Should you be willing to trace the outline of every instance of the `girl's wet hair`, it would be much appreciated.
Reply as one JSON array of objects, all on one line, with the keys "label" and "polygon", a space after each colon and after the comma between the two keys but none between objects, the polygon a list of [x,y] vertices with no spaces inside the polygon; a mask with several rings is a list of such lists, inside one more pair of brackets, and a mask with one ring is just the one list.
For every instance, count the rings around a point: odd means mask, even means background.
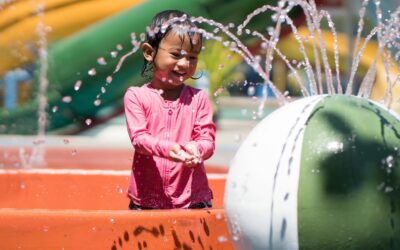
[{"label": "girl's wet hair", "polygon": [[[200,36],[200,41],[202,41],[202,34],[194,31],[198,28],[194,23],[190,21],[190,17],[185,13],[181,11],[177,10],[166,10],[156,14],[153,18],[150,24],[147,28],[146,37],[146,43],[148,43],[155,49],[155,53],[154,58],[156,56],[159,45],[162,39],[175,27],[182,26],[184,27],[183,32],[185,33],[179,33],[179,37],[180,36],[183,44],[186,35],[188,35],[190,43],[193,48],[193,38],[196,34]],[[141,73],[142,76],[145,77],[147,72],[152,70],[152,64],[144,59],[144,64]],[[170,22],[167,21],[173,18],[178,18],[176,21]],[[186,18],[179,19],[179,17],[184,17],[182,16],[186,16]]]}]

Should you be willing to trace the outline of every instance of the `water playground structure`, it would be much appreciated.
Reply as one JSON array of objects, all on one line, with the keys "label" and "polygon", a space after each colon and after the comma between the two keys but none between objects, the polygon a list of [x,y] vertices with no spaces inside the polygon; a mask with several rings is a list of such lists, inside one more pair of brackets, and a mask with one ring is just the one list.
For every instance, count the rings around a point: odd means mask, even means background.
[{"label": "water playground structure", "polygon": [[[332,31],[324,32],[318,28],[318,14],[329,20],[329,15],[304,1],[295,2],[301,7],[294,7],[292,1],[284,1],[260,7],[236,2],[225,5],[234,9],[240,6],[250,10],[238,18],[237,29],[229,24],[219,25],[225,21],[206,12],[202,5],[214,1],[184,2],[149,1],[140,3],[120,13],[117,7],[107,9],[107,14],[91,12],[84,15],[90,23],[112,13],[116,14],[79,32],[62,39],[55,37],[53,45],[46,44],[51,40],[39,39],[38,60],[39,70],[35,79],[42,86],[49,82],[47,91],[48,110],[44,116],[49,123],[45,129],[37,119],[35,102],[14,111],[2,111],[1,117],[4,133],[34,134],[42,130],[37,137],[9,136],[11,144],[2,146],[0,158],[2,162],[0,206],[0,246],[6,249],[53,248],[76,249],[82,248],[141,249],[326,249],[400,249],[398,168],[400,160],[400,119],[396,111],[399,97],[398,66],[385,48],[399,40],[398,34],[390,37],[387,31],[398,32],[397,22],[400,10],[394,11],[389,21],[380,20],[381,25],[363,40],[358,35],[352,60],[356,70],[351,71],[349,83],[343,85],[340,75],[343,58],[350,55],[344,48],[345,38]],[[130,82],[139,82],[139,65],[133,63],[139,59],[134,53],[141,41],[140,36],[156,2],[159,9],[179,7],[198,17],[195,22],[212,24],[231,39],[227,45],[233,52],[242,53],[243,58],[264,80],[282,106],[258,124],[241,146],[228,169],[206,166],[214,196],[214,209],[206,210],[129,211],[124,193],[130,167],[131,150],[87,147],[72,149],[44,137],[43,131],[53,131],[79,119],[83,123],[95,119],[103,105],[114,111],[119,107],[112,105]],[[280,58],[288,67],[305,98],[292,102],[270,80],[272,57]],[[27,20],[44,18],[54,10],[92,3],[71,1],[46,1],[46,8],[38,8],[38,15],[28,15],[22,1],[15,1],[19,6],[13,19],[3,20],[3,27],[28,24]],[[267,24],[254,22],[259,14],[268,11],[278,13],[267,37],[252,31]],[[260,39],[260,57],[253,55],[240,40],[251,41],[250,35]],[[304,20],[308,29],[298,28],[291,20],[296,18],[298,9],[304,10]],[[285,23],[297,31],[291,36],[279,38]],[[366,75],[358,86],[348,86],[357,74]],[[4,71],[30,60],[28,53]],[[210,39],[218,40],[218,32],[206,30]],[[30,161],[29,154],[40,157],[42,152],[45,160]],[[120,64],[120,54],[133,53]],[[378,43],[368,42],[371,36],[378,36]],[[47,29],[39,24],[39,37]],[[300,76],[300,67],[306,75],[307,83]],[[35,146],[21,149],[21,145],[32,145],[31,137]],[[121,10],[132,5],[127,0]],[[313,36],[306,37],[309,31],[314,31]],[[259,61],[264,57],[265,67]],[[133,16],[137,22],[128,21]],[[264,105],[260,102],[260,112]]]}]

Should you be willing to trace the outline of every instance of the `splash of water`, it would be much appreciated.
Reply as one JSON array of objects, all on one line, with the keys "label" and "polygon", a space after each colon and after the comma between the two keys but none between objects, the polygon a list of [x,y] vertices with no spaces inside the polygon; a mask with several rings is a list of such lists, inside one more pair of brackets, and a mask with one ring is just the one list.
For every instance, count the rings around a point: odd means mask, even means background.
[{"label": "splash of water", "polygon": [[[245,18],[243,22],[237,25],[230,23],[226,25],[213,20],[202,17],[191,17],[192,22],[208,25],[212,31],[200,28],[191,28],[192,31],[201,33],[205,39],[213,40],[220,43],[234,53],[238,54],[263,80],[262,98],[258,110],[258,114],[262,113],[268,97],[268,89],[272,90],[277,102],[282,105],[291,101],[291,97],[288,93],[278,89],[271,78],[272,63],[276,56],[284,62],[300,89],[302,96],[307,96],[327,93],[332,94],[357,94],[363,97],[368,98],[372,90],[376,72],[377,62],[381,57],[385,67],[387,86],[385,93],[384,102],[389,108],[393,101],[392,94],[393,87],[400,82],[400,77],[398,73],[393,78],[390,68],[390,60],[394,59],[398,63],[400,55],[400,27],[399,23],[400,7],[391,14],[389,19],[382,21],[382,12],[379,0],[373,0],[378,18],[378,24],[362,39],[366,7],[372,0],[364,0],[360,9],[357,33],[355,40],[349,79],[344,82],[340,79],[338,37],[335,26],[330,15],[327,11],[318,9],[314,1],[296,0],[280,0],[276,6],[266,5],[256,9]],[[106,77],[104,85],[100,86],[98,95],[92,103],[98,107],[101,103],[101,97],[107,90],[113,79],[113,75],[118,73],[127,57],[137,52],[145,39],[145,34],[141,33],[138,37],[132,32],[131,37],[132,49],[126,54],[121,56],[112,74]],[[284,25],[290,28],[303,58],[299,63],[291,61],[279,48],[278,43]],[[360,62],[369,42],[376,37],[379,47],[372,64],[357,90],[353,90],[356,75]],[[44,38],[39,53],[42,67],[40,71],[40,90],[39,107],[43,111],[46,105],[44,93],[47,86],[46,75],[47,67],[45,33],[40,36]],[[272,12],[271,18],[276,25],[272,27],[266,27],[266,31],[251,30],[248,26],[255,17],[267,12]],[[296,7],[300,7],[303,11],[308,32],[307,38],[301,35],[289,14]],[[322,21],[326,21],[333,38],[333,59],[328,56],[326,41],[323,37],[321,25]],[[176,25],[189,17],[183,16],[170,19],[167,23],[152,30],[147,26],[147,31],[150,35],[160,32],[165,32],[168,25]],[[38,141],[43,141],[46,113],[39,111],[39,126]],[[243,41],[249,38],[258,39],[261,48],[255,52],[250,50]],[[119,56],[122,46],[117,44],[115,48],[111,53],[112,58]],[[96,59],[98,65],[104,65],[108,63],[103,56]],[[75,91],[79,91],[82,83],[79,79],[74,86]],[[95,69],[87,71],[89,75],[96,75]],[[306,43],[311,44],[311,53],[306,48]],[[299,71],[305,71],[306,78],[300,76]],[[310,56],[314,57],[314,64],[311,63]],[[330,61],[334,61],[332,70]]]},{"label": "splash of water", "polygon": [[[278,2],[278,6],[265,5],[255,10],[234,30],[235,25],[231,23],[227,25],[202,17],[191,17],[191,21],[201,24],[206,24],[212,27],[213,32],[198,28],[191,28],[191,31],[199,32],[207,39],[211,39],[221,43],[233,52],[238,54],[264,81],[263,96],[258,110],[262,110],[267,99],[267,87],[271,88],[279,103],[284,104],[290,101],[290,97],[282,93],[270,78],[274,56],[278,56],[286,64],[301,90],[303,96],[322,94],[356,94],[366,98],[370,96],[376,74],[378,59],[382,59],[386,73],[387,85],[385,92],[384,102],[389,108],[392,102],[392,89],[399,81],[400,75],[391,76],[389,61],[393,58],[390,48],[394,48],[398,51],[400,46],[398,41],[400,37],[399,26],[400,7],[393,12],[388,20],[382,20],[382,11],[380,7],[380,1],[374,0],[378,25],[371,30],[365,39],[361,38],[364,25],[365,11],[370,1],[364,0],[359,13],[358,26],[349,78],[347,82],[342,82],[340,75],[338,38],[334,22],[327,11],[318,9],[315,1],[293,0],[283,0]],[[304,60],[304,65],[297,68],[304,70],[310,83],[309,90],[293,64],[287,58],[277,47],[281,31],[284,24],[290,27]],[[362,56],[368,44],[373,38],[377,39],[379,45],[374,60],[362,81],[358,90],[354,91],[354,81]],[[248,29],[247,26],[253,18],[270,10],[274,13],[271,17],[275,23],[275,27],[268,27],[268,33]],[[302,37],[289,15],[290,11],[296,6],[300,6],[304,13],[309,34],[307,38]],[[330,65],[326,42],[323,38],[321,24],[325,19],[333,38],[333,51],[334,71]],[[260,40],[265,53],[253,54],[241,40],[244,33]],[[167,26],[184,21],[188,17],[182,16],[171,19],[161,27],[156,27],[154,31],[148,28],[149,35],[158,32],[164,32]],[[114,73],[118,72],[125,58],[136,51],[143,39],[139,41],[133,38],[132,43],[136,46],[130,53],[122,57]],[[306,50],[305,45],[306,39],[311,43],[315,64],[313,69],[309,58],[310,54]],[[394,58],[397,63],[400,56],[400,51],[396,52]],[[344,90],[342,86],[347,86]]]},{"label": "splash of water", "polygon": [[43,165],[45,157],[45,149],[44,145],[45,141],[45,135],[47,115],[46,111],[47,105],[47,98],[46,93],[49,83],[47,78],[48,64],[48,59],[47,55],[48,45],[46,32],[47,32],[46,26],[44,22],[43,23],[45,7],[44,3],[39,3],[36,7],[36,14],[40,19],[40,20],[36,27],[36,32],[38,39],[38,56],[40,64],[39,73],[39,89],[37,97],[38,99],[38,133],[36,137],[33,142],[33,146],[31,154],[25,154],[25,149],[20,147],[19,152],[20,160],[23,168],[30,168],[36,165]]}]

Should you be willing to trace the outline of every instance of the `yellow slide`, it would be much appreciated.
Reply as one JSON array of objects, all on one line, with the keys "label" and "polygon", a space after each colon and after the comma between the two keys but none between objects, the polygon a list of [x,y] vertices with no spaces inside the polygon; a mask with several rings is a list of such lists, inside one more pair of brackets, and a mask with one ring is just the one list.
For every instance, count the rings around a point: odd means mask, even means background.
[{"label": "yellow slide", "polygon": [[[37,48],[38,35],[36,32],[36,28],[41,21],[45,24],[47,33],[46,40],[50,43],[74,33],[89,25],[120,11],[143,2],[143,0],[119,0],[115,1],[105,0],[53,0],[31,1],[18,1],[5,7],[0,14],[0,53],[1,57],[0,64],[0,76],[9,70],[24,64],[30,63]],[[38,9],[42,5],[44,10],[45,15],[37,15]]]},{"label": "yellow slide", "polygon": [[[382,59],[380,57],[376,64],[376,77],[370,98],[377,101],[383,100],[388,85],[387,81],[387,77]],[[370,67],[372,65],[378,50],[378,44],[373,41],[369,41],[361,57],[357,71],[357,77],[363,78]],[[304,60],[299,48],[298,43],[293,35],[291,35],[278,42],[278,47],[283,54],[287,56],[287,59],[300,61]],[[348,51],[347,39],[346,35],[337,33],[340,72],[345,70],[346,61],[349,56],[353,60],[353,52]],[[322,31],[322,36],[326,49],[333,76],[335,78],[336,71],[334,61],[334,46],[332,33],[328,31]],[[392,88],[392,103],[391,108],[400,114],[400,105],[399,101],[400,95],[400,85],[398,84]],[[390,66],[389,71],[390,78],[392,83],[395,81],[395,77],[400,73],[399,67],[392,59],[388,62]],[[310,63],[315,64],[311,42],[309,38],[304,44]],[[305,26],[298,29],[300,37],[304,38],[308,36],[309,32]],[[364,39],[360,39],[360,46],[364,44]],[[322,66],[322,59],[320,59],[321,63]]]}]

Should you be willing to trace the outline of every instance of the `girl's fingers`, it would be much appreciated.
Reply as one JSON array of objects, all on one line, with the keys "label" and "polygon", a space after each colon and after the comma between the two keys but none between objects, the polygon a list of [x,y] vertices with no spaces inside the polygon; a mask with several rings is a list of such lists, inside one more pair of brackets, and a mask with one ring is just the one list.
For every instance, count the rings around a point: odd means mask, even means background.
[{"label": "girl's fingers", "polygon": [[185,166],[191,167],[199,163],[201,163],[201,158],[198,151],[197,146],[198,145],[193,144],[189,144],[182,148],[179,145],[175,145],[171,148],[169,153],[170,159],[176,162],[183,162]]},{"label": "girl's fingers", "polygon": [[192,158],[191,160],[185,161],[185,165],[188,166],[192,167],[193,166],[197,164],[201,163],[201,158],[197,157]]},{"label": "girl's fingers", "polygon": [[185,150],[196,158],[199,158],[200,156],[200,154],[198,150],[197,145],[192,143],[187,143],[189,144],[185,145]]},{"label": "girl's fingers", "polygon": [[180,152],[176,152],[172,151],[171,153],[170,151],[170,156],[172,160],[177,161],[184,161],[186,160],[185,156],[181,153]]},{"label": "girl's fingers", "polygon": [[190,155],[186,152],[182,150],[177,151],[179,152],[173,152],[175,151],[170,152],[170,157],[175,160],[181,162],[188,162],[193,160],[195,158],[191,155]]}]

